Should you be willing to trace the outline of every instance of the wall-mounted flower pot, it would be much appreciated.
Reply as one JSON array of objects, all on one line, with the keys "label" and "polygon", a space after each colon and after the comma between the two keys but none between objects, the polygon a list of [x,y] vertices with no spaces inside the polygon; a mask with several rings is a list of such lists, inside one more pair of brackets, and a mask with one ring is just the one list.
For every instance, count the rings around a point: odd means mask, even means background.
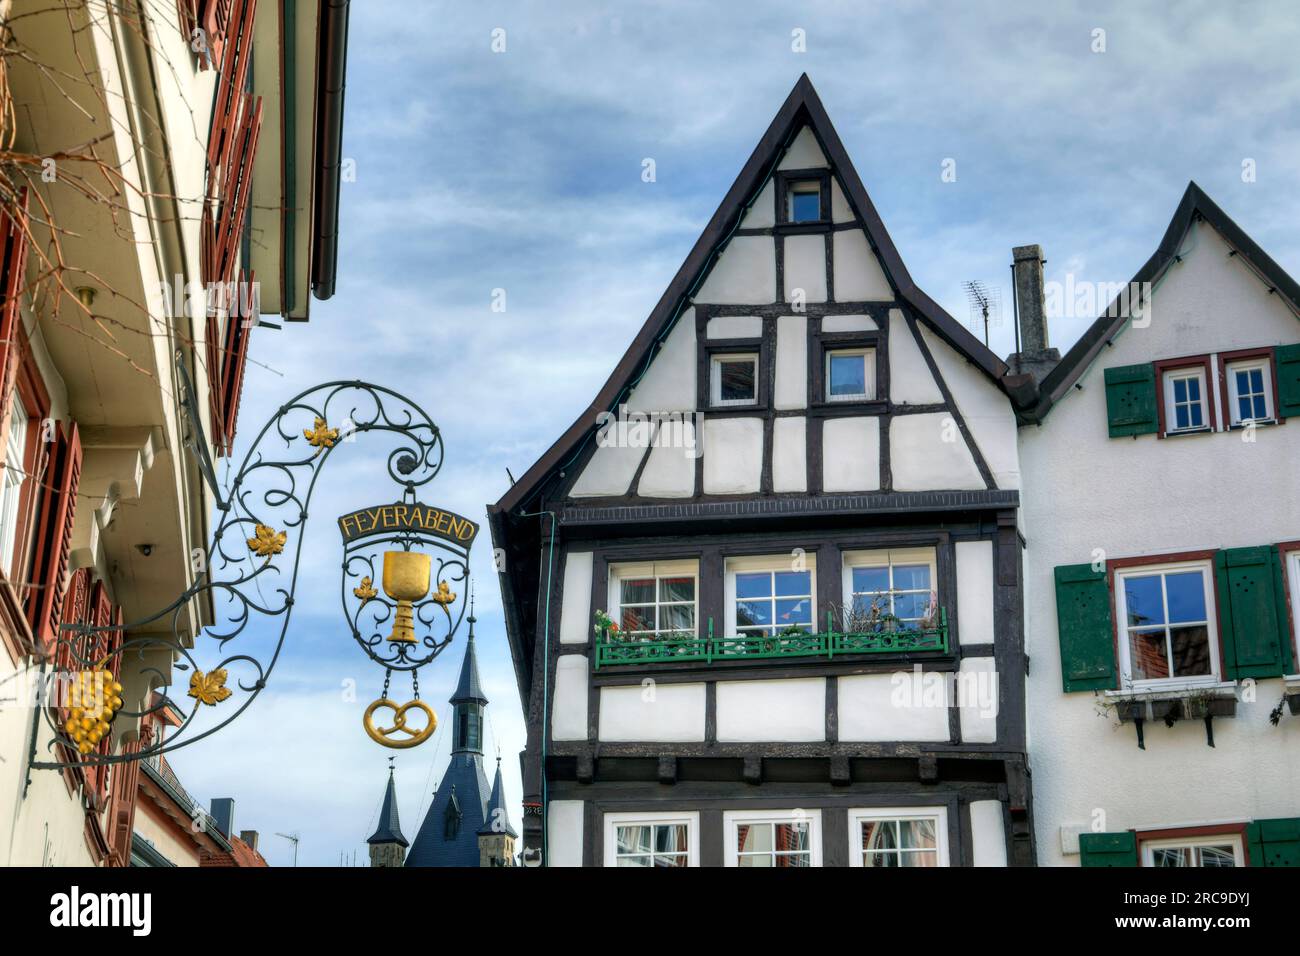
[{"label": "wall-mounted flower pot", "polygon": [[1116,703],[1116,712],[1121,723],[1133,722],[1147,719],[1147,702],[1140,700],[1126,700]]},{"label": "wall-mounted flower pot", "polygon": [[1180,713],[1179,705],[1180,701],[1176,699],[1158,699],[1150,702],[1152,720],[1163,720],[1168,723],[1179,719]]},{"label": "wall-mounted flower pot", "polygon": [[1300,716],[1300,692],[1294,693],[1287,693],[1286,698],[1290,713],[1294,716]]},{"label": "wall-mounted flower pot", "polygon": [[1216,717],[1236,717],[1237,701],[1235,697],[1218,697],[1210,701],[1209,716]]}]

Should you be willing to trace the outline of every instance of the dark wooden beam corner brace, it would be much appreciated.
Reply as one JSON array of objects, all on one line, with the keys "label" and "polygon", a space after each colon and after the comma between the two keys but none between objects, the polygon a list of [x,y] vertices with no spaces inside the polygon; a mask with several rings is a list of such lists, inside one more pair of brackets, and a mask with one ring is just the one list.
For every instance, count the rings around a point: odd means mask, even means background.
[{"label": "dark wooden beam corner brace", "polygon": [[922,783],[931,784],[937,783],[938,777],[937,757],[933,755],[923,755],[918,758],[918,778]]},{"label": "dark wooden beam corner brace", "polygon": [[660,756],[658,762],[658,779],[659,783],[667,785],[674,785],[677,781],[678,769],[678,761],[676,757],[672,756]]},{"label": "dark wooden beam corner brace", "polygon": [[756,755],[744,756],[742,774],[745,782],[752,785],[759,785],[762,781],[762,758]]},{"label": "dark wooden beam corner brace", "polygon": [[575,775],[578,782],[584,784],[591,784],[594,779],[594,757],[590,750],[577,754]]},{"label": "dark wooden beam corner brace", "polygon": [[830,758],[829,775],[830,782],[834,787],[847,786],[851,781],[850,763],[847,755],[835,755]]}]

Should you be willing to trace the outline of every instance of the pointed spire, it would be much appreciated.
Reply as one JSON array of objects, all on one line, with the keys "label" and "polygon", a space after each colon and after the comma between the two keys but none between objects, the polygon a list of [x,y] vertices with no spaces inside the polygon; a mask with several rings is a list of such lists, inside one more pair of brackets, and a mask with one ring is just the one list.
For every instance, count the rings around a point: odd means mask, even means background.
[{"label": "pointed spire", "polygon": [[393,758],[390,757],[389,777],[379,816],[378,826],[374,834],[367,839],[367,844],[378,844],[395,843],[407,848],[408,842],[401,832],[395,791]]},{"label": "pointed spire", "polygon": [[450,702],[454,704],[474,702],[483,705],[488,703],[480,682],[476,656],[474,626],[476,619],[474,615],[474,599],[471,585],[471,605],[468,619],[469,627],[467,645],[458,683]]},{"label": "pointed spire", "polygon": [[500,758],[498,756],[495,778],[486,811],[484,824],[478,831],[478,835],[486,835],[503,833],[514,838],[519,837],[511,826],[504,798]]}]

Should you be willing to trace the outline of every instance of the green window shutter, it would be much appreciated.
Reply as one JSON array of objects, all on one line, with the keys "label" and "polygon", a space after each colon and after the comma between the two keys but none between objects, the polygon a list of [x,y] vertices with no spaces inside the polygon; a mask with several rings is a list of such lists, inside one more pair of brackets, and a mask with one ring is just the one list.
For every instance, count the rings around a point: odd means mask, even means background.
[{"label": "green window shutter", "polygon": [[1138,866],[1137,844],[1135,832],[1119,832],[1081,833],[1079,840],[1082,867],[1134,867]]},{"label": "green window shutter", "polygon": [[1278,417],[1300,416],[1300,344],[1276,347],[1274,358],[1274,368],[1277,379],[1279,406]]},{"label": "green window shutter", "polygon": [[1222,635],[1224,676],[1231,680],[1280,676],[1288,672],[1290,665],[1289,637],[1286,633],[1286,619],[1280,560],[1275,549],[1267,546],[1223,550],[1216,554],[1215,563],[1219,618]]},{"label": "green window shutter", "polygon": [[1057,567],[1054,572],[1057,604],[1058,634],[1061,653],[1063,689],[1067,692],[1116,688],[1116,672],[1109,592],[1104,571],[1096,571],[1088,564]]},{"label": "green window shutter", "polygon": [[1104,372],[1110,438],[1158,432],[1156,379],[1154,365],[1148,364],[1107,368]]},{"label": "green window shutter", "polygon": [[1249,856],[1249,862],[1252,867],[1300,867],[1300,818],[1279,818],[1255,821],[1247,825],[1246,834]]}]

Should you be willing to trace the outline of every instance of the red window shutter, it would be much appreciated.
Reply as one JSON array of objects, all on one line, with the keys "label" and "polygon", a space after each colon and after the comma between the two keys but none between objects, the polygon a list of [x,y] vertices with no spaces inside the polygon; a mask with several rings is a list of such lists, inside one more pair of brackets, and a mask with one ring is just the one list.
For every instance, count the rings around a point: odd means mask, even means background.
[{"label": "red window shutter", "polygon": [[[220,455],[229,455],[232,449],[242,388],[242,381],[246,368],[248,347],[253,325],[252,317],[246,317],[241,314],[227,316],[227,325],[222,352],[220,379],[212,384],[217,391],[220,428],[214,431],[214,442]],[[239,284],[241,288],[252,286],[254,280],[252,275],[244,275]]]},{"label": "red window shutter", "polygon": [[81,443],[77,427],[74,421],[67,435],[61,426],[55,427],[55,437],[42,484],[36,522],[31,570],[31,583],[26,600],[26,612],[38,647],[49,648],[57,635],[66,587],[65,576],[68,564],[82,458]]},{"label": "red window shutter", "polygon": [[[215,198],[214,189],[222,180],[240,118],[239,113],[244,100],[251,57],[255,0],[228,0],[224,3],[210,3],[205,15],[205,26],[215,61],[220,64],[220,72],[211,121],[208,148],[209,184],[209,198]],[[217,11],[218,6],[225,7],[224,13]]]},{"label": "red window shutter", "polygon": [[0,242],[4,243],[0,251],[0,340],[0,422],[4,422],[12,390],[12,381],[18,365],[18,349],[11,347],[20,321],[21,294],[25,284],[25,272],[28,246],[26,231],[26,190],[24,189],[17,204],[17,219],[13,218],[7,213],[0,214]]},{"label": "red window shutter", "polygon": [[212,229],[213,238],[210,247],[208,283],[228,283],[232,280],[247,211],[251,198],[252,173],[262,121],[262,99],[245,96],[245,102],[239,114],[239,125],[233,141],[234,148],[224,168],[219,200]]}]

